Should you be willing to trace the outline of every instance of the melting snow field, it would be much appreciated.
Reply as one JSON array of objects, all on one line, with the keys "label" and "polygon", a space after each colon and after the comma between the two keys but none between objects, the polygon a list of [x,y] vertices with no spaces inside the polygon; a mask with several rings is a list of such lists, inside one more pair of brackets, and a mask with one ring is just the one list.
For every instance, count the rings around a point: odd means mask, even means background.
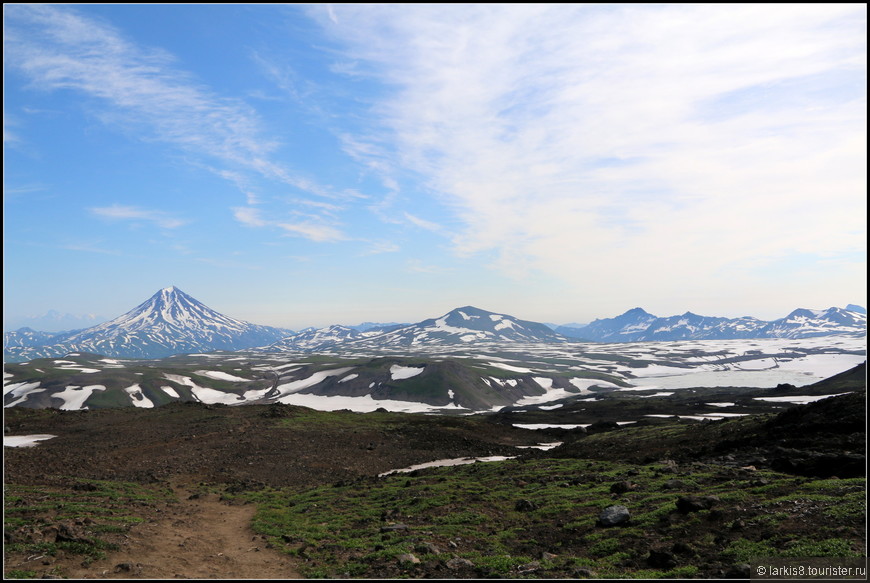
[{"label": "melting snow field", "polygon": [[831,397],[842,395],[847,393],[841,393],[837,394],[816,396],[790,396],[768,397],[756,397],[753,399],[771,402],[784,402],[798,404],[807,404]]},{"label": "melting snow field", "polygon": [[[752,387],[774,387],[779,384],[786,383],[799,387],[808,385],[850,369],[866,360],[866,355],[838,354],[807,355],[791,360],[777,359],[775,368],[750,369],[751,364],[741,363],[745,368],[737,370],[710,370],[706,368],[679,369],[680,373],[659,374],[664,367],[657,367],[658,376],[646,375],[629,381],[637,387],[647,389],[677,389],[697,387],[718,387],[729,386]],[[641,375],[644,369],[634,369],[632,374]]]},{"label": "melting snow field", "polygon": [[51,396],[62,399],[65,403],[58,409],[65,410],[77,410],[85,408],[84,403],[91,395],[95,391],[105,391],[106,387],[102,385],[81,386],[67,386],[64,391],[55,393]]},{"label": "melting snow field", "polygon": [[248,382],[251,380],[236,376],[220,371],[197,370],[195,374],[203,376],[217,380],[222,380],[236,382]]},{"label": "melting snow field", "polygon": [[392,365],[390,371],[392,380],[400,380],[410,378],[418,375],[422,373],[425,367],[406,367],[398,365]]},{"label": "melting snow field", "polygon": [[123,390],[131,397],[132,404],[136,407],[145,408],[152,408],[155,406],[153,402],[145,396],[141,389],[140,385],[136,384]]},{"label": "melting snow field", "polygon": [[379,474],[379,478],[396,473],[407,473],[415,470],[436,467],[442,467],[464,465],[480,462],[486,462],[503,461],[513,459],[517,456],[485,456],[487,457],[469,458],[464,458],[442,459],[415,465],[405,468],[392,470]]},{"label": "melting snow field", "polygon": [[56,435],[46,434],[32,434],[34,435],[10,436],[4,435],[3,442],[4,447],[31,447],[36,446],[39,442],[57,437]]},{"label": "melting snow field", "polygon": [[349,410],[356,412],[372,412],[379,408],[394,412],[423,413],[435,413],[443,411],[466,411],[468,410],[453,403],[445,406],[437,406],[419,402],[382,399],[374,399],[369,395],[356,397],[348,396],[327,396],[298,393],[294,393],[279,399],[282,403],[307,407],[323,411]]}]

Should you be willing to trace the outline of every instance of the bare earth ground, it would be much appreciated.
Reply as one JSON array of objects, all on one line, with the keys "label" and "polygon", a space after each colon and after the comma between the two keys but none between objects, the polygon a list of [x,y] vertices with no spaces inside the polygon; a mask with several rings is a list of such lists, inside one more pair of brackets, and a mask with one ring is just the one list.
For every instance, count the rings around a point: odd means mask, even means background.
[{"label": "bare earth ground", "polygon": [[[128,578],[132,576],[150,579],[216,579],[296,579],[300,578],[288,556],[266,547],[261,539],[249,528],[255,511],[253,505],[233,505],[220,501],[216,493],[193,498],[186,486],[176,483],[171,486],[180,501],[162,519],[134,527],[129,534],[130,544],[128,548],[111,554],[104,560],[94,562],[88,568],[70,569],[69,576],[73,578],[87,578],[96,576],[108,578]],[[117,569],[117,565],[128,565],[127,569]]]},{"label": "bare earth ground", "polygon": [[166,510],[162,518],[133,527],[128,534],[127,545],[120,551],[109,553],[107,557],[83,567],[75,560],[70,560],[67,576],[71,578],[89,578],[204,579],[215,578],[238,579],[281,579],[300,578],[288,556],[266,546],[264,541],[251,530],[250,525],[255,509],[252,505],[234,505],[220,500],[217,494],[197,495],[179,478],[170,485],[180,501]]}]

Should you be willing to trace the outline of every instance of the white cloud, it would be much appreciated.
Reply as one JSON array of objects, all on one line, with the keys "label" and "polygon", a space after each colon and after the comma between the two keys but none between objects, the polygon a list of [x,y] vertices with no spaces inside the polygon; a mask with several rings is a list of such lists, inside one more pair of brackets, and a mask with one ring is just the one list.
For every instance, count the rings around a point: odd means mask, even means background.
[{"label": "white cloud", "polygon": [[291,223],[279,222],[275,224],[289,234],[300,235],[313,241],[318,242],[335,242],[345,240],[345,237],[341,231],[331,226],[312,222]]},{"label": "white cloud", "polygon": [[93,242],[80,241],[63,245],[62,248],[68,250],[110,255],[120,255],[121,253],[116,250],[104,248]]},{"label": "white cloud", "polygon": [[389,178],[397,166],[418,173],[464,225],[454,238],[457,253],[495,253],[497,265],[508,274],[537,269],[584,287],[592,277],[610,287],[630,289],[642,281],[646,294],[666,295],[678,287],[696,296],[717,289],[746,294],[747,264],[756,267],[755,282],[763,280],[765,266],[788,257],[840,256],[865,249],[866,137],[866,7],[857,5],[418,5],[397,7],[341,5],[333,7],[338,20],[320,18],[321,23],[345,43],[347,58],[394,90],[372,108],[380,116],[381,130],[368,136],[347,136],[345,146]]},{"label": "white cloud", "polygon": [[400,251],[401,247],[394,243],[387,241],[375,241],[370,243],[370,245],[368,249],[359,254],[363,256],[376,255],[386,253],[392,253]]},{"label": "white cloud", "polygon": [[138,207],[119,205],[116,204],[108,207],[96,207],[89,209],[92,213],[100,217],[113,220],[123,220],[146,221],[151,222],[164,229],[174,229],[185,225],[187,221],[176,218],[163,211],[149,209],[145,209]]},{"label": "white cloud", "polygon": [[420,218],[405,211],[404,215],[405,219],[420,228],[437,233],[444,233],[444,228],[437,223]]},{"label": "white cloud", "polygon": [[99,99],[102,107],[98,115],[105,123],[130,130],[136,137],[165,143],[204,160],[195,162],[234,184],[245,194],[248,204],[258,203],[259,199],[252,185],[252,177],[279,182],[318,196],[345,199],[345,193],[337,193],[309,178],[296,174],[273,159],[279,142],[267,135],[257,111],[239,99],[221,97],[178,67],[173,56],[162,50],[136,46],[108,24],[84,16],[67,7],[30,4],[7,7],[4,11],[7,26],[4,32],[5,64],[26,75],[33,87],[44,90],[73,90]]},{"label": "white cloud", "polygon": [[[237,207],[232,209],[235,219],[242,224],[249,227],[266,227],[279,229],[286,234],[301,236],[315,242],[335,242],[347,239],[342,231],[331,225],[323,223],[317,215],[310,215],[301,221],[291,222],[263,218],[263,210],[253,207]],[[298,216],[305,216],[300,213],[292,213]]]},{"label": "white cloud", "polygon": [[269,225],[269,222],[261,218],[261,212],[259,209],[251,207],[237,207],[233,209],[235,219],[244,225],[252,227],[263,227]]}]

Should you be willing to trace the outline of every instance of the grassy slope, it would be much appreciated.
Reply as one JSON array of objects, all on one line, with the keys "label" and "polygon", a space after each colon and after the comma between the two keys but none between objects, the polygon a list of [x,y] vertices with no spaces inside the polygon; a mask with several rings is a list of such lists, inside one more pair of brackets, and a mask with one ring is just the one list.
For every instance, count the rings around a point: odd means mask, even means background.
[{"label": "grassy slope", "polygon": [[[865,479],[817,480],[770,472],[732,470],[704,464],[675,467],[658,464],[642,465],[571,459],[537,459],[435,469],[304,490],[267,490],[241,495],[260,506],[253,528],[302,560],[301,571],[308,577],[492,576],[575,577],[585,568],[600,577],[719,577],[733,565],[761,556],[861,556],[864,548]],[[677,513],[675,503],[682,494],[718,495],[720,502],[712,509],[690,514]],[[595,526],[600,511],[611,504],[627,505],[633,517],[627,526],[610,528]],[[673,566],[651,565],[648,559],[652,550],[666,551],[674,558]],[[611,494],[611,484],[629,479],[636,487],[623,495]],[[520,499],[532,502],[531,510],[517,510]],[[667,482],[676,478],[681,485],[669,487]]]}]

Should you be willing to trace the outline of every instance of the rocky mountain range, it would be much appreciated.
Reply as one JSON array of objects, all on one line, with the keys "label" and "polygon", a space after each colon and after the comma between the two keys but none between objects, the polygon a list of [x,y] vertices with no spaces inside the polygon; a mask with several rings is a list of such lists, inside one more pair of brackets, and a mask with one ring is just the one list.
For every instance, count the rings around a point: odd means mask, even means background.
[{"label": "rocky mountain range", "polygon": [[13,362],[83,352],[123,358],[160,358],[176,354],[255,349],[261,352],[306,352],[330,349],[385,349],[448,346],[468,346],[481,343],[562,343],[574,341],[613,342],[763,338],[799,338],[839,334],[866,335],[866,312],[858,306],[820,310],[797,309],[784,318],[768,322],[750,317],[735,318],[707,317],[688,312],[679,316],[657,317],[640,308],[634,308],[615,318],[598,319],[583,327],[560,326],[554,331],[550,326],[468,306],[455,309],[439,317],[407,325],[378,325],[371,323],[354,327],[335,325],[319,329],[307,329],[297,334],[287,329],[253,324],[226,316],[210,308],[173,286],[162,289],[134,309],[110,321],[81,330],[57,333],[41,332],[26,328],[4,334],[4,361]]}]

